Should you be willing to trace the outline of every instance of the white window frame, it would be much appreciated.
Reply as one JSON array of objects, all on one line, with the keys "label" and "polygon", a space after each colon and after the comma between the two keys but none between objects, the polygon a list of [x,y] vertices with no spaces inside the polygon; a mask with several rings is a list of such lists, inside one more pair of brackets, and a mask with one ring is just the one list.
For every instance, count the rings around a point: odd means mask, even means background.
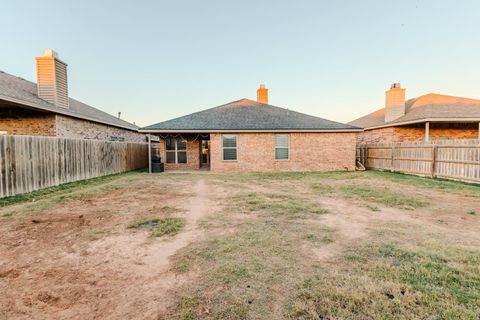
[{"label": "white window frame", "polygon": [[[290,136],[287,132],[287,134],[275,134],[274,137],[274,157],[275,161],[286,161],[290,160]],[[276,140],[277,136],[286,136],[287,138],[287,147],[277,147],[276,142],[277,142]],[[276,149],[287,149],[287,158],[285,159],[277,159],[276,155],[277,155]]]},{"label": "white window frame", "polygon": [[[166,138],[165,141],[165,163],[168,164],[187,164],[188,162],[188,153],[187,151],[188,147],[188,143],[186,139],[181,138]],[[178,160],[178,152],[185,152],[186,156],[186,162],[179,163]],[[172,139],[174,142],[175,149],[173,150],[167,150],[167,145],[166,140],[168,139]],[[168,162],[167,157],[167,153],[174,153],[175,157],[175,161],[174,163],[170,162]],[[178,140],[185,141],[185,149],[178,149]]]},{"label": "white window frame", "polygon": [[[238,139],[237,135],[233,134],[222,134],[222,160],[225,161],[231,162],[234,161],[238,161]],[[236,158],[234,159],[225,159],[224,154],[224,150],[226,149],[235,149],[236,151]],[[235,139],[235,147],[224,147],[224,137],[232,138],[233,136]]]}]

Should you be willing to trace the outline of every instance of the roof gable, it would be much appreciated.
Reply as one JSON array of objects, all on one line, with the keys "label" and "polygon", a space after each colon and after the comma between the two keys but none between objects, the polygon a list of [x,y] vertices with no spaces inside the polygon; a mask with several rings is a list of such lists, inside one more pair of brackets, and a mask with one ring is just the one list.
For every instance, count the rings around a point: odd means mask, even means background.
[{"label": "roof gable", "polygon": [[278,107],[267,104],[263,104],[249,99],[243,99],[233,102],[166,121],[142,128],[141,131],[183,131],[206,130],[219,131],[226,130],[230,131],[235,130],[241,131],[286,130],[303,130],[308,131],[323,130],[327,131],[352,130],[360,130],[357,127],[340,123]]}]

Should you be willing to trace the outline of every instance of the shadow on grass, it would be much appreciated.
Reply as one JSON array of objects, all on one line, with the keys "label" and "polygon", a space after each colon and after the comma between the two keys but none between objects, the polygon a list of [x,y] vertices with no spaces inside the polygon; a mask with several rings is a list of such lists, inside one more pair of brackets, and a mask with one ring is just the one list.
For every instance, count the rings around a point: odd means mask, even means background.
[{"label": "shadow on grass", "polygon": [[385,179],[394,182],[411,185],[419,187],[452,190],[470,190],[476,192],[479,197],[480,195],[480,184],[476,183],[469,183],[460,181],[456,181],[438,178],[423,177],[400,173],[394,172],[390,172],[373,170],[369,170],[364,173],[368,176],[377,177]]},{"label": "shadow on grass", "polygon": [[140,170],[138,171],[133,171],[126,173],[122,173],[110,175],[89,179],[67,183],[30,192],[2,198],[0,198],[0,208],[19,203],[33,201],[50,196],[64,195],[70,192],[79,190],[83,188],[104,184],[118,179],[122,177],[133,176],[142,173],[147,172],[144,170]]}]

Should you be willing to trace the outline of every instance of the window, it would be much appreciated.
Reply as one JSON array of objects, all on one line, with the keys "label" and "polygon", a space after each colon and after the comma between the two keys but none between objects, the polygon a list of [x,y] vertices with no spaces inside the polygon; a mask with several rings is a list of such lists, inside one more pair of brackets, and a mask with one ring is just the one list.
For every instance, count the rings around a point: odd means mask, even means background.
[{"label": "window", "polygon": [[223,160],[237,160],[237,137],[234,135],[224,135],[222,136],[223,142]]},{"label": "window", "polygon": [[288,134],[276,134],[275,137],[275,160],[288,160],[289,158],[289,138]]},{"label": "window", "polygon": [[165,138],[166,150],[166,163],[187,163],[187,144],[186,140],[178,138]]}]

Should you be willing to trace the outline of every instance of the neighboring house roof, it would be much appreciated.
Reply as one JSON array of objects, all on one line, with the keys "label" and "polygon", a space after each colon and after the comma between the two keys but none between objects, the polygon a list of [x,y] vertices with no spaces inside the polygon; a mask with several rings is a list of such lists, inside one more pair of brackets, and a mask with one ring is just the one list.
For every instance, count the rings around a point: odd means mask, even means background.
[{"label": "neighboring house roof", "polygon": [[37,92],[37,85],[22,78],[11,75],[4,72],[0,71],[0,100],[9,101],[26,106],[31,109],[50,112],[63,115],[100,123],[130,130],[137,131],[138,127],[128,122],[69,97],[69,108],[64,108],[56,106],[38,97]]},{"label": "neighboring house roof", "polygon": [[431,93],[406,101],[405,109],[405,115],[393,121],[385,122],[385,108],[380,109],[367,115],[352,121],[349,124],[365,128],[365,129],[392,126],[429,121],[480,121],[480,100],[443,95]]},{"label": "neighboring house roof", "polygon": [[197,132],[254,131],[354,131],[361,131],[360,128],[350,125],[340,123],[278,107],[261,103],[247,99],[242,99],[230,103],[159,123],[139,129],[142,132]]}]

